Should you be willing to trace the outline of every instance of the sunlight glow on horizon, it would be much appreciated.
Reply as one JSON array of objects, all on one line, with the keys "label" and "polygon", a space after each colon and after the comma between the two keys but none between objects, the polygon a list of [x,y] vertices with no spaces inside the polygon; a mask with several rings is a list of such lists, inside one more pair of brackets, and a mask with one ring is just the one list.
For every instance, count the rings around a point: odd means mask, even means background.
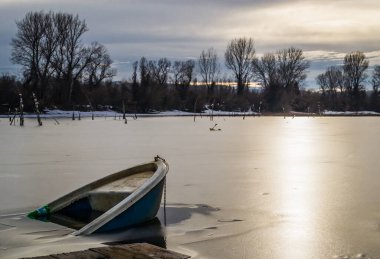
[{"label": "sunlight glow on horizon", "polygon": [[[243,35],[252,36],[255,40],[256,44],[260,46],[281,44],[285,46],[288,45],[302,45],[306,46],[311,45],[325,44],[329,45],[342,44],[350,45],[354,42],[367,41],[375,42],[376,40],[380,41],[380,30],[377,19],[379,10],[363,3],[355,5],[345,5],[340,2],[336,3],[314,2],[307,2],[287,3],[249,10],[245,10],[240,14],[228,19],[228,21],[234,24],[227,33],[226,39],[233,37],[233,35]],[[242,16],[247,21],[242,26]],[[333,46],[329,51],[338,51]],[[352,50],[365,50],[358,47]],[[379,50],[380,46],[377,45],[377,49],[372,50]]]}]

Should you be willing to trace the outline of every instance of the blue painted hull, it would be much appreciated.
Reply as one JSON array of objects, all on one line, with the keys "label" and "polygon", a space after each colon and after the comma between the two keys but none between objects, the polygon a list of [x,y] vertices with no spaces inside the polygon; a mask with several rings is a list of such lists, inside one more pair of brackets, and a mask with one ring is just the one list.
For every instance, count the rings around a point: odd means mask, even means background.
[{"label": "blue painted hull", "polygon": [[154,188],[132,206],[104,225],[95,232],[95,233],[111,231],[127,228],[132,226],[137,225],[150,220],[154,218],[157,213],[161,203],[162,195],[165,182],[165,178],[157,184]]}]

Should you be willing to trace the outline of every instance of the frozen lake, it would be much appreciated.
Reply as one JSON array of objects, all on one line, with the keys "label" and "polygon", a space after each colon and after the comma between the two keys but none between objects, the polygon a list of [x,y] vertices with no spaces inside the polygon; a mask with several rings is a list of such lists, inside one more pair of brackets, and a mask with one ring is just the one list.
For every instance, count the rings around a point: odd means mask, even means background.
[{"label": "frozen lake", "polygon": [[[59,119],[59,125],[53,120],[44,120],[41,128],[35,120],[27,119],[24,127],[10,126],[7,118],[0,119],[0,215],[24,212],[42,205],[82,185],[109,174],[134,165],[152,160],[155,155],[163,157],[171,164],[167,180],[167,227],[161,226],[165,233],[164,238],[168,248],[193,255],[193,258],[338,258],[345,256],[349,258],[380,258],[380,117],[298,117],[294,118],[270,117],[250,117],[244,118],[216,117],[212,123],[208,118],[197,118],[195,124],[192,117],[167,117],[163,118],[139,118],[135,120],[128,120],[128,124],[112,118],[103,118],[75,120]],[[221,131],[208,131],[216,122]],[[0,225],[0,235],[6,235],[6,228]],[[0,243],[0,255],[7,247]],[[163,223],[163,210],[159,211],[159,218]]]}]

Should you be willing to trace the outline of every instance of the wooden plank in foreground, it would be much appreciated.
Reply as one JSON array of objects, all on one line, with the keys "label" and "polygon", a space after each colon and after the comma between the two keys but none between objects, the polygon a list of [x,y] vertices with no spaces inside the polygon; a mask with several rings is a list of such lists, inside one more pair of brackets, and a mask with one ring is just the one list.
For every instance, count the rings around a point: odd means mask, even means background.
[{"label": "wooden plank in foreground", "polygon": [[45,256],[35,257],[30,258],[37,259],[102,259],[166,259],[186,259],[191,257],[186,255],[185,255],[145,243],[136,243],[134,244],[128,244],[122,245],[93,248],[87,250],[75,252],[65,253]]},{"label": "wooden plank in foreground", "polygon": [[50,259],[52,257],[55,259],[95,259],[101,259],[106,258],[108,257],[103,257],[97,253],[87,250],[86,251],[82,251],[66,253],[54,255],[50,255],[52,256],[48,258]]},{"label": "wooden plank in foreground", "polygon": [[181,254],[171,251],[155,246],[149,244],[143,243],[137,243],[133,244],[130,244],[129,247],[132,251],[139,252],[147,254],[152,258],[177,259],[183,259],[190,258],[190,256],[185,255]]},{"label": "wooden plank in foreground", "polygon": [[116,247],[110,246],[112,247],[106,247],[96,248],[90,249],[90,250],[102,255],[106,258],[121,259],[127,258],[140,259],[149,259],[153,258],[142,253],[137,253],[127,248],[129,247],[124,248],[120,247]]}]

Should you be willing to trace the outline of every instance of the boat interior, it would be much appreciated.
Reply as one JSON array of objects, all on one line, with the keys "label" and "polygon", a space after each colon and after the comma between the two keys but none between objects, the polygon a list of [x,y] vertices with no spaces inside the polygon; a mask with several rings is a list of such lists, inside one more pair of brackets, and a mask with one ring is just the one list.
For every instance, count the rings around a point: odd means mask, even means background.
[{"label": "boat interior", "polygon": [[51,214],[47,220],[54,223],[76,229],[80,229],[125,199],[137,189],[143,185],[145,181],[151,177],[154,173],[154,171],[146,171],[124,177],[124,178],[116,180],[93,189],[78,196],[67,206]]}]

